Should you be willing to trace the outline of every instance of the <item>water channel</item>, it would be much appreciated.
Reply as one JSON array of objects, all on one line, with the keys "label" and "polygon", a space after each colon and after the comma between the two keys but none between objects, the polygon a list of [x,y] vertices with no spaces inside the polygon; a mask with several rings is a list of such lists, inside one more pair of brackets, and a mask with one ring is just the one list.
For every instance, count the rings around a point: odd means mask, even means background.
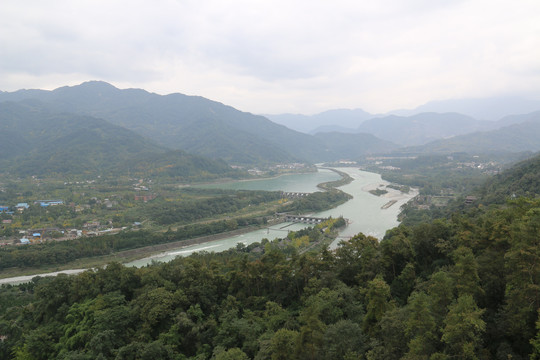
[{"label": "water channel", "polygon": [[[372,195],[369,191],[390,184],[382,179],[379,174],[367,172],[351,167],[337,168],[335,169],[348,174],[353,178],[352,182],[339,188],[343,191],[353,196],[351,200],[333,209],[308,215],[320,217],[334,217],[343,216],[350,221],[349,225],[341,232],[335,242],[331,244],[330,248],[335,248],[340,241],[346,240],[360,232],[381,239],[387,230],[398,225],[397,217],[401,206],[415,196],[417,192],[413,190],[406,194],[392,188],[384,188],[389,192],[381,196]],[[304,224],[280,223],[267,228],[223,239],[170,250],[150,257],[125,264],[127,266],[144,266],[154,261],[169,261],[178,256],[187,256],[195,252],[203,251],[216,252],[223,251],[242,243],[246,245],[260,241],[264,238],[272,239],[285,237],[289,230],[298,230],[308,226]],[[338,180],[341,176],[329,169],[319,169],[315,173],[285,175],[270,179],[247,181],[239,181],[219,184],[205,185],[207,187],[230,189],[260,190],[296,192],[310,192],[319,191],[317,184],[330,181]],[[20,283],[26,281],[30,281],[33,276],[6,279],[0,279],[0,283]],[[84,270],[72,270],[72,274]],[[39,276],[56,275],[52,273]],[[70,273],[69,270],[62,273]]]},{"label": "water channel", "polygon": [[[389,183],[381,179],[379,174],[363,171],[352,167],[336,168],[354,178],[352,182],[339,188],[343,191],[353,196],[351,200],[333,209],[308,215],[320,217],[334,217],[343,216],[351,222],[339,235],[330,248],[336,248],[339,242],[347,239],[361,232],[381,239],[387,230],[398,225],[397,219],[401,206],[418,194],[413,189],[406,195],[397,190],[385,187]],[[260,242],[263,238],[272,239],[285,237],[288,230],[296,231],[309,225],[304,224],[280,223],[267,228],[228,238],[171,250],[151,257],[139,260],[126,264],[128,266],[143,266],[154,261],[169,261],[178,256],[187,256],[195,252],[202,251],[217,252],[226,250],[240,243],[248,245],[254,242]],[[310,192],[319,191],[317,184],[324,182],[336,180],[341,177],[335,172],[328,169],[320,169],[315,173],[288,175],[266,180],[242,181],[220,184],[207,185],[207,187],[242,190],[266,190],[273,191],[278,190],[294,192]],[[380,187],[384,187],[389,192],[382,196],[374,196],[369,191]],[[389,202],[393,202],[391,206],[385,207]]]}]

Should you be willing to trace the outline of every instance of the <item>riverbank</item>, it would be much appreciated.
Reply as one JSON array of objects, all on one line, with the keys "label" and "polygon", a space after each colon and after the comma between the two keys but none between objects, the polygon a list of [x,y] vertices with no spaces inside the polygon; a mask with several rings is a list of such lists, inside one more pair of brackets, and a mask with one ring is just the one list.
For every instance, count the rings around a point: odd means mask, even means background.
[{"label": "riverbank", "polygon": [[116,262],[125,263],[153,256],[172,249],[176,249],[201,244],[212,241],[220,240],[254,231],[271,225],[270,224],[263,226],[251,226],[223,233],[205,236],[163,244],[149,246],[141,248],[122,251],[107,256],[85,259],[81,259],[58,266],[53,266],[36,269],[35,268],[19,269],[9,269],[0,273],[0,284],[13,284],[31,281],[34,276],[55,276],[62,273],[69,274],[76,274],[89,269],[101,267],[111,262]]},{"label": "riverbank", "polygon": [[[78,259],[68,263],[59,265],[44,266],[39,268],[12,268],[3,270],[0,274],[0,279],[5,279],[2,283],[10,282],[10,278],[20,282],[22,277],[29,281],[35,276],[46,276],[53,275],[73,269],[80,269],[76,271],[83,271],[87,269],[101,267],[111,262],[130,263],[139,260],[153,257],[173,249],[181,252],[182,249],[198,245],[230,238],[270,227],[280,220],[278,219],[270,219],[266,224],[257,226],[253,225],[222,233],[204,236],[167,243],[159,244],[133,249],[116,252],[108,255],[85,258]],[[333,187],[332,185],[341,181],[348,176],[340,171],[332,171],[343,177],[336,181],[323,182],[319,184],[329,190]],[[284,176],[279,174],[278,178]],[[353,179],[346,179],[350,182]]]},{"label": "riverbank", "polygon": [[354,179],[346,173],[338,170],[334,168],[330,168],[322,167],[319,169],[324,169],[332,171],[336,173],[341,176],[341,179],[333,181],[325,182],[317,185],[318,188],[324,191],[326,191],[340,187],[351,183]]}]

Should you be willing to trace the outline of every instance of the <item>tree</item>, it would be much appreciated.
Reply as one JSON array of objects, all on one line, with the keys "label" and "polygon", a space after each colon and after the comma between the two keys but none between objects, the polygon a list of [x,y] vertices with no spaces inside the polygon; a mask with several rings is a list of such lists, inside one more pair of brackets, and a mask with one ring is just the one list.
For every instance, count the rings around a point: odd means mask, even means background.
[{"label": "tree", "polygon": [[458,297],[468,294],[476,297],[483,292],[479,284],[480,280],[478,273],[478,265],[471,249],[467,247],[461,246],[452,253],[455,264],[453,271],[454,279]]},{"label": "tree", "polygon": [[249,360],[249,358],[241,349],[237,348],[232,348],[225,351],[218,352],[215,356],[214,360]]},{"label": "tree", "polygon": [[300,333],[296,342],[296,357],[300,360],[311,360],[322,359],[322,351],[324,340],[325,325],[319,318],[318,310],[312,307],[307,307],[301,315],[301,319],[304,324],[300,329]]},{"label": "tree", "polygon": [[295,352],[296,342],[299,336],[299,332],[297,331],[285,329],[280,329],[276,331],[272,337],[270,346],[271,352],[271,360],[288,360],[292,357]]},{"label": "tree", "polygon": [[367,311],[363,321],[363,330],[370,334],[374,334],[374,328],[378,321],[380,321],[386,311],[389,310],[392,306],[389,301],[390,297],[390,288],[381,275],[377,275],[373,280],[368,283],[367,296],[366,295],[367,307]]},{"label": "tree", "polygon": [[435,352],[437,344],[437,325],[434,317],[430,310],[431,306],[429,296],[423,292],[414,292],[409,298],[407,307],[408,313],[408,318],[406,323],[405,334],[410,340],[408,344],[409,350],[406,356],[407,359],[428,359],[431,354]]},{"label": "tree", "polygon": [[526,212],[520,219],[515,221],[510,249],[505,256],[506,269],[507,273],[506,280],[504,316],[509,332],[516,340],[520,342],[519,347],[524,349],[535,333],[535,323],[537,316],[537,311],[540,307],[540,235],[540,208],[534,207]]},{"label": "tree", "polygon": [[467,294],[458,298],[456,302],[450,305],[448,313],[444,321],[445,326],[442,331],[442,340],[446,345],[447,353],[461,359],[478,359],[477,355],[481,347],[481,337],[486,329],[486,324],[482,319],[484,310],[478,308],[471,294]]},{"label": "tree", "polygon": [[341,320],[333,324],[328,326],[324,336],[324,347],[325,359],[344,359],[347,354],[362,354],[367,346],[367,338],[362,331],[361,326],[350,320]]},{"label": "tree", "polygon": [[336,270],[338,274],[338,278],[346,284],[349,285],[358,283],[362,284],[373,279],[380,271],[380,262],[379,243],[378,239],[370,236],[366,236],[360,233],[346,242],[341,242],[335,253],[336,265]]}]

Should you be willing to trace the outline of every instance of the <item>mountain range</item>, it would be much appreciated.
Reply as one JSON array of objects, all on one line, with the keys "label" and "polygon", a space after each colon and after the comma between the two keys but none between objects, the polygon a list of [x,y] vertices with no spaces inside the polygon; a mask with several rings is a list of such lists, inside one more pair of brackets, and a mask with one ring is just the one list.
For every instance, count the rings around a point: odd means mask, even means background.
[{"label": "mountain range", "polygon": [[396,110],[381,114],[373,114],[360,109],[343,109],[331,110],[312,115],[290,114],[269,114],[265,116],[271,120],[295,130],[311,134],[322,132],[338,131],[347,133],[356,132],[362,123],[367,120],[396,116],[406,118],[425,113],[453,113],[467,116],[479,121],[487,126],[497,126],[498,119],[517,114],[526,114],[540,110],[540,100],[513,96],[506,97],[493,97],[489,98],[431,101],[414,109],[402,110]]},{"label": "mountain range", "polygon": [[[309,161],[322,161],[333,160],[341,156],[341,152],[327,147],[327,142],[322,141],[317,137],[295,131],[281,125],[276,124],[262,116],[250,114],[202,97],[173,94],[163,96],[136,89],[120,90],[107,83],[96,81],[90,81],[77,86],[59,88],[53,91],[37,90],[21,90],[10,93],[0,93],[0,102],[11,101],[38,101],[50,111],[58,113],[67,113],[94,117],[135,132],[169,149],[179,149],[198,155],[216,159],[219,158],[233,164],[249,165]],[[388,144],[370,135],[362,135],[362,138],[370,138],[371,143]],[[355,147],[361,152],[351,154],[358,157],[370,149]],[[376,149],[383,149],[383,144]]]},{"label": "mountain range", "polygon": [[163,174],[189,180],[195,178],[200,180],[226,176],[238,177],[242,174],[222,161],[213,160],[189,154],[180,150],[171,150],[159,145],[153,141],[124,128],[90,116],[55,112],[37,100],[25,100],[21,102],[3,102],[0,107],[0,166],[1,172],[9,172],[20,176],[61,174],[66,175],[95,174],[113,175],[121,173],[134,175]]},{"label": "mountain range", "polygon": [[240,111],[229,106],[202,97],[179,94],[160,95],[137,89],[119,89],[102,81],[90,81],[77,86],[63,87],[53,90],[21,90],[14,92],[0,92],[0,150],[3,156],[0,162],[2,168],[20,174],[43,171],[55,173],[105,171],[144,171],[164,172],[170,175],[188,173],[194,178],[203,173],[213,177],[232,172],[228,164],[254,166],[280,163],[336,161],[342,159],[356,159],[365,155],[387,153],[394,151],[414,153],[471,151],[479,153],[509,151],[539,151],[539,112],[507,116],[495,121],[484,121],[456,112],[427,112],[410,115],[394,115],[374,116],[362,110],[333,110],[313,116],[283,115],[277,121],[284,123],[296,121],[296,130],[315,127],[320,130],[313,134],[297,131],[258,115]]},{"label": "mountain range", "polygon": [[445,139],[436,140],[421,146],[403,148],[402,151],[416,153],[451,153],[455,152],[480,153],[496,153],[513,152],[540,151],[540,110],[529,114],[502,118],[499,123],[506,126],[494,130],[470,133]]}]

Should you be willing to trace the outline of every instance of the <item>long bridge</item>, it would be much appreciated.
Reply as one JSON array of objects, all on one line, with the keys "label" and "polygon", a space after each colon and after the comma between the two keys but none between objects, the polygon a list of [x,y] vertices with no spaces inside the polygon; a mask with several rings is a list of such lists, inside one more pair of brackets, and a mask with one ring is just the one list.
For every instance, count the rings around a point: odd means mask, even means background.
[{"label": "long bridge", "polygon": [[306,197],[312,193],[298,192],[282,192],[281,194],[282,198],[289,198],[287,199],[296,198],[301,198]]},{"label": "long bridge", "polygon": [[285,214],[285,221],[289,222],[302,223],[313,224],[317,224],[325,221],[329,219],[329,218],[316,217],[301,215],[291,215],[287,214],[286,216]]},{"label": "long bridge", "polygon": [[329,219],[329,217],[319,217],[304,215],[296,215],[285,213],[277,213],[276,215],[281,217],[285,222],[299,223],[314,224],[318,224],[325,221]]}]

